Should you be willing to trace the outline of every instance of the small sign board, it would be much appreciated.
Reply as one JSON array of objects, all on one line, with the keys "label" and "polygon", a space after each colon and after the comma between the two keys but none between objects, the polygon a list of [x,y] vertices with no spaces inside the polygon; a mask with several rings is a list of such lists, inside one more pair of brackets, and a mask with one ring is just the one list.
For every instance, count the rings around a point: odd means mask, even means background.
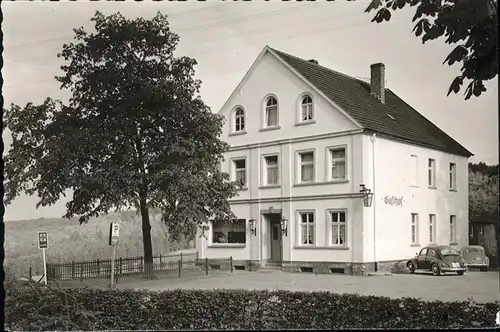
[{"label": "small sign board", "polygon": [[47,249],[48,247],[48,233],[46,232],[38,232],[38,244],[40,249]]},{"label": "small sign board", "polygon": [[109,244],[114,246],[118,244],[119,236],[119,224],[117,223],[110,223],[110,229]]}]

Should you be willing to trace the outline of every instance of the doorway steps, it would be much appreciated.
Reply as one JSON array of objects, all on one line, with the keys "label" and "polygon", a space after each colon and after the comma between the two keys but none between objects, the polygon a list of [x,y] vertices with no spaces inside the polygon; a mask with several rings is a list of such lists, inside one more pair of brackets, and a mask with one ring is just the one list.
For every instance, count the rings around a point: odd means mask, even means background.
[{"label": "doorway steps", "polygon": [[281,271],[282,269],[282,264],[281,262],[271,261],[267,261],[264,265],[260,267],[260,270],[277,271]]}]

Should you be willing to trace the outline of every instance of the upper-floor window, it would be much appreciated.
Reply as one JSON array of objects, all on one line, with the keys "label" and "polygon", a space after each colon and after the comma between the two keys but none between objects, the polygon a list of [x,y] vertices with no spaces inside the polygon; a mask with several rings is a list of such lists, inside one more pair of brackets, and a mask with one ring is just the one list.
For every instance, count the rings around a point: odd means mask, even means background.
[{"label": "upper-floor window", "polygon": [[240,219],[232,221],[218,220],[212,221],[212,243],[219,244],[225,243],[234,244],[245,244],[246,240],[246,219]]},{"label": "upper-floor window", "polygon": [[234,115],[234,131],[237,132],[241,132],[245,130],[245,112],[242,107],[238,107],[235,112]]},{"label": "upper-floor window", "polygon": [[264,159],[265,169],[264,174],[263,172],[264,177],[263,181],[264,185],[277,185],[279,182],[279,176],[278,157],[277,155],[274,155],[270,156],[265,156]]},{"label": "upper-floor window", "polygon": [[339,180],[346,179],[346,150],[343,146],[342,148],[333,148],[329,149],[330,167],[330,180]]},{"label": "upper-floor window", "polygon": [[410,172],[410,185],[413,186],[418,186],[418,156],[416,155],[411,155]]},{"label": "upper-floor window", "polygon": [[314,213],[312,212],[299,212],[300,230],[301,240],[300,244],[303,245],[310,245],[314,244]]},{"label": "upper-floor window", "polygon": [[428,186],[431,187],[436,187],[436,160],[434,159],[428,159]]},{"label": "upper-floor window", "polygon": [[303,122],[313,120],[313,101],[311,97],[312,96],[306,95],[302,97],[301,102],[301,122]]},{"label": "upper-floor window", "polygon": [[277,99],[273,96],[271,96],[267,98],[265,111],[265,126],[267,127],[278,126],[278,103]]},{"label": "upper-floor window", "polygon": [[300,182],[313,182],[315,179],[315,171],[314,156],[314,152],[312,151],[306,151],[308,152],[303,152],[299,153],[299,167],[300,171],[299,176]]},{"label": "upper-floor window", "polygon": [[237,159],[233,160],[233,166],[234,170],[233,175],[233,180],[237,182],[241,187],[245,187],[246,185],[246,159],[242,158],[243,159]]},{"label": "upper-floor window", "polygon": [[449,189],[456,189],[456,164],[454,163],[450,163],[449,166]]}]

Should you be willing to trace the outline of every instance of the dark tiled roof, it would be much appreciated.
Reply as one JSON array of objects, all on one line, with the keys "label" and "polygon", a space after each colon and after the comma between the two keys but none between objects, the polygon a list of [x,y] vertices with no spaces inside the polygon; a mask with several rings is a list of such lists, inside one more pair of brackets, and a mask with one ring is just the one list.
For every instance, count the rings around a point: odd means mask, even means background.
[{"label": "dark tiled roof", "polygon": [[385,103],[381,103],[378,99],[370,94],[370,84],[366,82],[332,70],[314,63],[277,50],[271,49],[275,53],[324,94],[332,101],[338,105],[367,131],[374,132],[390,137],[411,143],[462,156],[469,157],[473,154],[465,148],[401,99],[389,89],[386,89],[385,98]]}]

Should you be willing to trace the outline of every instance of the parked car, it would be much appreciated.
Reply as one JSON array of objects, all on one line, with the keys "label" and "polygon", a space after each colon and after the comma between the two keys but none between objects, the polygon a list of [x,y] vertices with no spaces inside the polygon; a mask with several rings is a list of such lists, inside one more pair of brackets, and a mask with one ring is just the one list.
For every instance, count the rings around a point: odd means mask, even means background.
[{"label": "parked car", "polygon": [[459,275],[463,275],[467,270],[467,266],[465,265],[465,261],[462,257],[460,251],[457,250],[449,246],[444,245],[436,246],[431,246],[425,247],[412,259],[407,262],[407,267],[412,274],[417,271],[422,272],[432,272],[433,275],[437,276],[442,275],[448,272],[455,272]]},{"label": "parked car", "polygon": [[483,272],[488,270],[490,262],[489,258],[486,256],[485,252],[484,247],[477,245],[472,245],[470,246],[465,246],[461,248],[461,252],[462,256],[465,261],[468,268],[472,267],[481,269],[479,270]]}]

